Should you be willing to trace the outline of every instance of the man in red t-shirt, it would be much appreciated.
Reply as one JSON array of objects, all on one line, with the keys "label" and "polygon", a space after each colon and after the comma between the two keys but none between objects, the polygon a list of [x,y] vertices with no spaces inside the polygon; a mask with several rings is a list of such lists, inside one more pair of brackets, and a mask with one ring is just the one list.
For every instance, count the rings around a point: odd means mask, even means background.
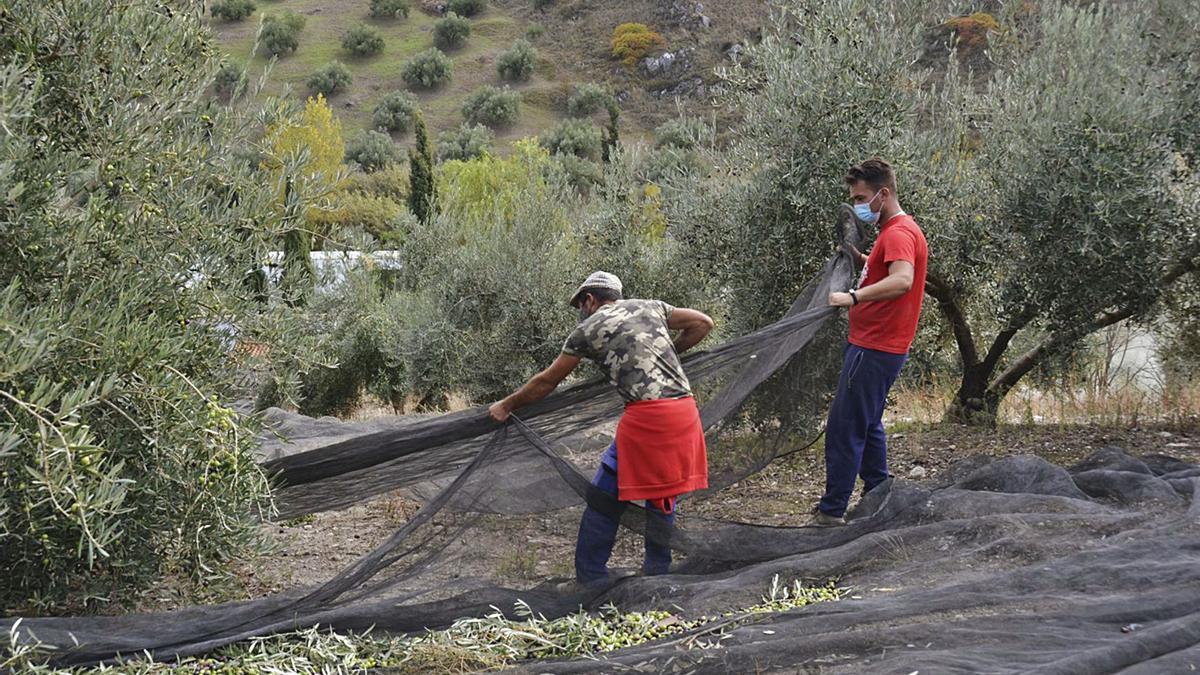
[{"label": "man in red t-shirt", "polygon": [[879,234],[869,256],[850,247],[850,253],[863,268],[857,289],[829,294],[829,305],[849,308],[849,334],[838,389],[830,409],[825,442],[826,476],[825,493],[816,509],[816,525],[826,526],[841,525],[858,476],[864,481],[864,494],[889,478],[882,416],[888,392],[900,371],[915,336],[924,292],[928,251],[926,240],[916,221],[902,210],[897,198],[895,175],[887,161],[875,157],[850,168],[845,179],[857,218],[868,224],[879,224]]}]

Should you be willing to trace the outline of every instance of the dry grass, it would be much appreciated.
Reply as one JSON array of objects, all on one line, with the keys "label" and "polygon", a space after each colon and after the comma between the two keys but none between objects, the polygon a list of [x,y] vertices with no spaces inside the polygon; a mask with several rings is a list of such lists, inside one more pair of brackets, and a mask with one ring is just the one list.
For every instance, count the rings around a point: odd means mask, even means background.
[{"label": "dry grass", "polygon": [[[998,422],[1006,424],[1026,424],[1093,425],[1128,428],[1149,425],[1166,428],[1191,428],[1200,422],[1200,382],[1171,383],[1138,381],[1132,377],[1120,377],[1106,384],[1098,384],[1092,377],[1072,376],[1049,388],[1023,384],[1012,390],[1001,405]],[[903,376],[895,387],[885,416],[888,422],[926,424],[934,424],[941,421],[958,385],[957,379],[942,376],[920,385],[903,381]]]}]

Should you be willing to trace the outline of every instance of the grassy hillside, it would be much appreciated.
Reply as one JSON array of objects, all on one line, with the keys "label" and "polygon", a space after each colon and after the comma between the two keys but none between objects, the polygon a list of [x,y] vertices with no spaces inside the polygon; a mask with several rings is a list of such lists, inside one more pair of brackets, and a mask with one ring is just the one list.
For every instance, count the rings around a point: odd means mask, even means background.
[{"label": "grassy hillside", "polygon": [[[682,113],[706,117],[728,113],[713,107],[710,87],[716,80],[714,69],[733,63],[731,53],[760,40],[764,26],[772,20],[767,0],[575,0],[548,0],[541,9],[535,9],[533,0],[491,0],[492,4],[527,22],[539,22],[547,28],[540,49],[560,55],[576,73],[582,73],[588,79],[606,84],[617,94],[626,117],[648,130]],[[653,53],[686,51],[686,56],[676,66],[656,75],[648,74],[638,67],[628,67],[611,57],[611,41],[614,28],[625,22],[642,22],[665,37],[665,46]]]},{"label": "grassy hillside", "polygon": [[[451,82],[433,90],[414,90],[433,133],[462,124],[460,108],[465,98],[484,85],[504,85],[496,71],[496,58],[519,38],[528,37],[540,53],[531,81],[509,85],[523,95],[520,117],[513,126],[495,129],[499,148],[514,139],[538,134],[566,116],[566,99],[578,83],[601,82],[618,94],[623,109],[622,134],[627,139],[645,135],[657,124],[684,111],[703,114],[710,106],[706,84],[712,82],[712,67],[728,59],[725,53],[730,44],[749,41],[766,16],[765,0],[743,0],[715,3],[709,8],[696,3],[644,0],[599,3],[553,0],[538,11],[531,0],[492,0],[484,11],[471,19],[472,33],[461,48],[447,51],[455,66]],[[255,14],[239,22],[211,21],[229,57],[242,64],[249,60],[251,77],[258,77],[270,60],[263,49],[251,56],[256,31],[263,13],[293,10],[307,19],[296,52],[280,56],[272,70],[265,93],[305,98],[313,93],[303,83],[311,73],[335,58],[348,66],[354,77],[353,85],[332,95],[329,101],[349,132],[369,128],[375,103],[392,91],[409,90],[400,75],[406,60],[434,45],[432,29],[438,17],[422,11],[420,1],[413,1],[409,17],[389,21],[369,17],[369,0],[259,0]],[[612,59],[610,41],[614,26],[628,21],[644,22],[663,35],[667,44],[653,53],[690,48],[686,63],[656,77]],[[386,43],[381,54],[358,58],[341,48],[343,34],[360,23],[379,29]],[[396,134],[397,142],[407,145],[412,134]],[[530,26],[541,26],[544,31],[529,38]],[[708,29],[701,24],[701,11],[710,18]]]},{"label": "grassy hillside", "polygon": [[[212,22],[230,57],[244,64],[249,57],[251,78],[259,76],[271,58],[262,50],[250,57],[261,14],[289,8],[307,19],[295,53],[280,56],[274,66],[266,88],[266,94],[290,94],[302,98],[313,94],[303,83],[311,73],[335,58],[348,66],[355,77],[351,86],[330,96],[330,103],[348,131],[370,128],[373,108],[383,96],[394,91],[409,90],[400,75],[404,64],[411,57],[433,46],[432,28],[437,18],[414,8],[407,19],[378,20],[368,17],[368,0],[285,0],[278,2],[261,2],[254,16],[239,22]],[[434,133],[462,124],[460,108],[465,97],[485,85],[502,85],[495,66],[496,57],[516,40],[525,36],[526,28],[519,20],[491,7],[471,20],[472,32],[462,48],[446,51],[454,65],[452,81],[432,90],[413,90]],[[561,115],[556,104],[560,97],[555,83],[544,76],[550,61],[543,55],[530,82],[510,84],[514,90],[521,91],[523,100],[519,122],[508,128],[496,129],[498,142],[534,134],[555,123]],[[377,28],[387,42],[382,53],[360,58],[341,49],[342,34],[359,23]]]}]

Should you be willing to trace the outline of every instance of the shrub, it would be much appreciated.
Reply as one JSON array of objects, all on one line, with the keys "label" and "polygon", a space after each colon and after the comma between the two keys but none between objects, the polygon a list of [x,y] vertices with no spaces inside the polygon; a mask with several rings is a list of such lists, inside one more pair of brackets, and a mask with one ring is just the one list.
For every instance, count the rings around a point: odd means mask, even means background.
[{"label": "shrub", "polygon": [[696,150],[683,149],[672,145],[667,145],[647,154],[637,166],[638,175],[647,182],[666,183],[684,176],[704,176],[710,171],[711,167],[702,154]]},{"label": "shrub", "polygon": [[671,120],[656,128],[655,132],[657,148],[673,147],[685,150],[694,149],[698,146],[710,142],[712,137],[712,131],[703,121],[695,118],[683,118],[675,120]]},{"label": "shrub", "polygon": [[497,62],[497,72],[501,78],[516,81],[525,81],[529,79],[533,72],[537,55],[536,49],[526,40],[520,39],[513,43],[510,49],[501,54]]},{"label": "shrub", "polygon": [[478,124],[473,126],[464,124],[457,129],[444,131],[439,135],[437,145],[437,158],[439,162],[454,160],[468,160],[491,152],[495,134],[485,126]]},{"label": "shrub", "polygon": [[376,106],[373,112],[373,119],[375,128],[392,132],[406,132],[411,124],[413,114],[418,104],[417,100],[413,95],[406,92],[394,92],[385,96]]},{"label": "shrub", "polygon": [[443,18],[436,21],[433,30],[435,44],[442,49],[450,49],[460,47],[469,36],[471,31],[470,22],[465,18],[452,12]]},{"label": "shrub", "polygon": [[399,161],[401,157],[400,150],[388,135],[377,131],[369,130],[363,132],[352,138],[347,142],[346,153],[346,159],[357,164],[366,172],[370,173],[392,165]]},{"label": "shrub", "polygon": [[520,95],[510,90],[506,87],[502,89],[494,86],[485,86],[468,97],[462,107],[462,114],[467,124],[482,124],[493,127],[513,124],[518,119],[520,104]]},{"label": "shrub", "polygon": [[349,30],[342,38],[342,48],[357,56],[368,56],[377,54],[383,50],[385,43],[383,38],[377,29],[364,25],[358,25]]},{"label": "shrub", "polygon": [[[336,238],[353,229],[362,229],[380,242],[394,242],[401,240],[410,227],[412,216],[402,202],[383,196],[347,191],[338,196],[337,206],[331,209],[314,210],[310,217],[310,228],[315,234]],[[395,170],[390,167],[377,173]],[[378,174],[360,174],[368,177]]]},{"label": "shrub", "polygon": [[593,83],[585,83],[578,86],[573,94],[569,97],[567,105],[569,115],[576,117],[582,117],[590,115],[615,103],[614,97],[603,87]]},{"label": "shrub", "polygon": [[563,173],[567,182],[578,190],[585,192],[591,188],[603,182],[604,174],[602,167],[599,163],[578,156],[574,154],[556,154],[555,159],[558,167]]},{"label": "shrub", "polygon": [[977,50],[987,46],[988,34],[998,32],[1000,28],[999,24],[993,15],[983,12],[977,12],[969,15],[954,17],[944,22],[944,26],[952,31],[957,35],[961,48],[968,50]]},{"label": "shrub", "polygon": [[533,0],[533,6],[535,10],[539,11],[543,11],[547,8],[552,4],[553,4],[554,0]]},{"label": "shrub", "polygon": [[261,44],[270,54],[277,55],[296,51],[298,47],[298,36],[305,24],[305,17],[287,9],[278,14],[269,14],[264,17],[261,32]]},{"label": "shrub", "polygon": [[352,173],[346,180],[343,186],[343,190],[348,193],[358,193],[369,196],[386,198],[403,205],[407,199],[409,182],[407,169],[401,164],[392,165],[371,173]]},{"label": "shrub", "polygon": [[246,77],[243,67],[236,63],[229,61],[223,61],[214,78],[214,88],[217,94],[224,97],[230,97],[238,87],[245,85]]},{"label": "shrub", "polygon": [[529,40],[534,41],[542,37],[545,32],[545,25],[536,22],[529,25],[525,33],[525,37]]},{"label": "shrub", "polygon": [[473,16],[483,11],[486,6],[486,0],[449,0],[447,6],[447,10],[460,16],[467,17]]},{"label": "shrub", "polygon": [[408,0],[371,0],[370,5],[370,16],[377,18],[405,18],[409,16],[410,6]]},{"label": "shrub", "polygon": [[449,81],[452,75],[452,62],[443,52],[436,48],[431,48],[413,57],[404,65],[402,73],[403,80],[411,87],[431,88]]},{"label": "shrub", "polygon": [[587,120],[573,119],[568,119],[553,129],[543,134],[539,142],[553,154],[571,154],[586,159],[597,159],[600,154],[602,139],[600,130]]},{"label": "shrub", "polygon": [[626,65],[632,65],[653,49],[660,48],[665,45],[665,39],[644,24],[638,23],[626,23],[618,26],[614,31],[611,43],[613,57],[623,60]]},{"label": "shrub", "polygon": [[337,362],[338,367],[323,367],[304,373],[300,413],[313,416],[352,413],[365,395],[372,395],[400,409],[410,397],[423,409],[445,401],[444,395],[466,370],[461,346],[468,334],[447,320],[443,310],[431,301],[430,294],[410,292],[384,293],[385,285],[379,274],[360,267],[347,274],[347,281],[319,300],[309,318],[311,330],[318,330],[329,336],[331,358]]},{"label": "shrub", "polygon": [[210,6],[210,12],[213,17],[219,19],[226,21],[240,21],[251,15],[255,10],[255,3],[251,0],[215,0]]},{"label": "shrub", "polygon": [[306,85],[312,90],[327,96],[339,89],[343,89],[352,83],[352,76],[350,70],[343,64],[338,61],[334,60],[319,69],[307,78]]}]

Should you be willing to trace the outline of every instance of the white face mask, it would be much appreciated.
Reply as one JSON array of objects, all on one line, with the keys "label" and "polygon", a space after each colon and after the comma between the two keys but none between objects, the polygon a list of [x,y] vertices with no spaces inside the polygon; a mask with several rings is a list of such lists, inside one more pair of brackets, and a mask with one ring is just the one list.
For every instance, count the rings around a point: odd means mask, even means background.
[{"label": "white face mask", "polygon": [[880,189],[868,200],[853,206],[854,212],[857,218],[862,221],[869,224],[875,224],[879,219],[879,212],[871,210],[870,205],[879,195],[882,189]]}]

